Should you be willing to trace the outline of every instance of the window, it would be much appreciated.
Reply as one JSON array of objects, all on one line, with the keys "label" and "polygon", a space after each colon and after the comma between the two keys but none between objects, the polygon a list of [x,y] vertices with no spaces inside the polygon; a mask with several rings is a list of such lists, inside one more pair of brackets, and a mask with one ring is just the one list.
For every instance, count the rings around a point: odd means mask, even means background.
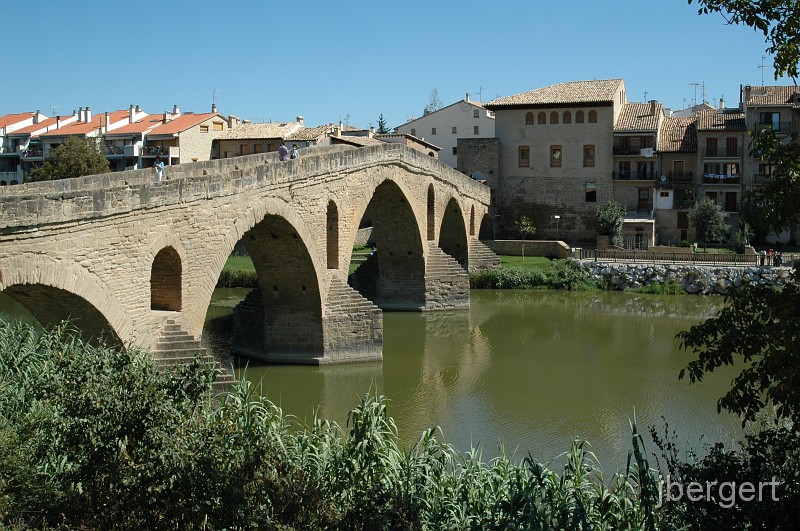
[{"label": "window", "polygon": [[584,145],[583,152],[583,167],[595,167],[595,145]]},{"label": "window", "polygon": [[261,153],[263,150],[263,144],[254,144],[253,147],[254,148],[253,153],[256,154]]},{"label": "window", "polygon": [[619,161],[618,165],[619,169],[619,179],[626,180],[630,179],[631,175],[631,161]]},{"label": "window", "polygon": [[584,123],[584,114],[582,110],[580,110],[576,112],[575,121],[575,123]]},{"label": "window", "polygon": [[241,144],[240,147],[240,155],[248,155],[249,153],[249,145],[247,144]]},{"label": "window", "polygon": [[473,118],[478,118],[480,117],[478,108],[473,111]]},{"label": "window", "polygon": [[737,212],[737,192],[725,192],[724,207],[725,212]]},{"label": "window", "polygon": [[437,131],[437,130],[434,126],[431,130],[431,135],[436,135]]},{"label": "window", "polygon": [[207,125],[200,125],[199,128],[200,133],[208,133],[209,131],[209,126]]},{"label": "window", "polygon": [[479,126],[475,125],[473,129],[474,129],[474,133],[475,135],[479,134]]},{"label": "window", "polygon": [[411,128],[411,132],[409,133],[413,136],[416,136],[416,130],[415,128]]},{"label": "window", "polygon": [[455,147],[452,147],[452,155],[457,155],[457,147],[453,146]]},{"label": "window", "polygon": [[451,132],[453,134],[457,134],[457,127],[455,126],[453,126]]},{"label": "window", "polygon": [[597,112],[594,110],[590,110],[588,114],[588,123],[597,123]]},{"label": "window", "polygon": [[565,111],[563,114],[563,123],[566,124],[570,124],[572,120],[571,117],[571,112],[569,111]]},{"label": "window", "polygon": [[659,192],[659,197],[664,198],[669,198],[670,194],[669,191],[664,190]]},{"label": "window", "polygon": [[733,156],[737,156],[737,137],[727,137],[726,140],[726,156],[732,157]]},{"label": "window", "polygon": [[550,167],[561,167],[562,163],[561,164],[562,156],[562,149],[560,145],[551,145],[550,148]]},{"label": "window", "polygon": [[525,124],[528,125],[533,124],[534,122],[534,117],[532,112],[528,112],[525,116]]},{"label": "window", "polygon": [[585,185],[585,202],[590,203],[595,203],[597,200],[597,184],[593,182],[586,182]]},{"label": "window", "polygon": [[769,127],[776,131],[780,131],[780,113],[776,112],[761,112],[760,115],[760,119],[759,121],[761,125]]},{"label": "window", "polygon": [[559,122],[559,116],[557,111],[552,111],[550,115],[550,123],[553,124],[558,124]]},{"label": "window", "polygon": [[682,229],[689,229],[689,212],[677,212],[677,227],[675,228]]},{"label": "window", "polygon": [[223,129],[223,122],[213,122],[213,131],[222,131]]},{"label": "window", "polygon": [[540,112],[539,114],[538,112],[538,116],[537,120],[538,124],[546,124],[546,115],[544,112]]},{"label": "window", "polygon": [[640,139],[640,147],[641,149],[652,148],[653,146],[653,137],[651,136],[641,136]]},{"label": "window", "polygon": [[518,151],[518,167],[530,167],[530,146],[519,146]]},{"label": "window", "polygon": [[717,157],[717,138],[706,138],[706,157]]}]

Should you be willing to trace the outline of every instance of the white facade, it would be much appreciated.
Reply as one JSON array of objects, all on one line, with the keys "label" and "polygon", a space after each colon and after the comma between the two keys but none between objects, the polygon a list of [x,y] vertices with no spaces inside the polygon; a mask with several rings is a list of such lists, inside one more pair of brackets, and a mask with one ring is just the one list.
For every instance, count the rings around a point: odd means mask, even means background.
[{"label": "white facade", "polygon": [[469,96],[465,99],[397,127],[399,133],[408,134],[440,147],[439,160],[452,167],[457,169],[457,154],[456,150],[458,139],[481,138],[493,138],[495,134],[495,120],[492,112],[484,108],[482,104],[469,101]]}]

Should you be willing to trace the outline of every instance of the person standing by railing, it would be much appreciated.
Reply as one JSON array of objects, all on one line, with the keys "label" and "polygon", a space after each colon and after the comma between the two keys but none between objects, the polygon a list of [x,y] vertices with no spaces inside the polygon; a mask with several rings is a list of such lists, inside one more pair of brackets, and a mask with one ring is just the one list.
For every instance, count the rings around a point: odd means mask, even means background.
[{"label": "person standing by railing", "polygon": [[159,155],[157,156],[154,163],[153,168],[154,178],[155,182],[161,182],[163,178],[164,167],[164,163]]}]

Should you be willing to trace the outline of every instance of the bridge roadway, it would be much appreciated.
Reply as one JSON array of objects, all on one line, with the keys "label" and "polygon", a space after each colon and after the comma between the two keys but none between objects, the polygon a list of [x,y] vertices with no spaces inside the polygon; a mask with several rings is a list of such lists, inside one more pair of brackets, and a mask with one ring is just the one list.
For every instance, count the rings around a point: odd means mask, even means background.
[{"label": "bridge roadway", "polygon": [[[254,261],[260,285],[237,310],[235,349],[273,361],[312,364],[382,358],[382,309],[415,311],[466,307],[469,303],[468,271],[485,267],[497,260],[477,239],[481,222],[488,222],[489,189],[432,158],[399,144],[365,148],[325,147],[308,149],[301,158],[280,163],[275,152],[167,167],[167,181],[155,183],[149,170],[137,170],[0,188],[0,290],[25,305],[42,324],[49,325],[70,317],[89,338],[138,345],[156,352],[172,336],[200,338],[212,294],[227,258],[240,240]],[[360,223],[370,221],[379,252],[369,260],[359,278],[348,283],[350,256]]]}]

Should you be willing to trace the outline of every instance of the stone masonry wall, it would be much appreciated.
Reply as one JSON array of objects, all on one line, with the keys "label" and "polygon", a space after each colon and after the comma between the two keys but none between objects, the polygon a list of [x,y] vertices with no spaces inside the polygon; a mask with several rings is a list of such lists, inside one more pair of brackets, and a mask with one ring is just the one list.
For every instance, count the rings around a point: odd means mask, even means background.
[{"label": "stone masonry wall", "polygon": [[775,268],[767,266],[735,267],[676,265],[608,263],[589,261],[576,262],[589,271],[595,281],[606,281],[611,289],[625,290],[655,283],[676,282],[689,294],[724,294],[732,287],[737,288],[747,283],[767,286],[788,284],[790,280],[791,269],[784,267]]}]

